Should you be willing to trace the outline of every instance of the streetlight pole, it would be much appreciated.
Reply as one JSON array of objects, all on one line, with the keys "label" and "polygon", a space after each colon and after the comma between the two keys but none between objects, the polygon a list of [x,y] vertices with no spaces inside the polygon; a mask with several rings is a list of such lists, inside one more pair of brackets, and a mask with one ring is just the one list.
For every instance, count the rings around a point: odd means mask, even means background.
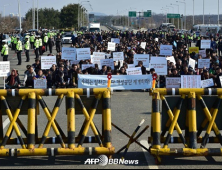
[{"label": "streetlight pole", "polygon": [[193,27],[195,24],[195,20],[194,16],[195,8],[194,0],[193,1]]},{"label": "streetlight pole", "polygon": [[[174,7],[172,6],[165,6],[173,9],[173,15],[174,13]],[[174,23],[174,17],[173,19],[173,25]]]},{"label": "streetlight pole", "polygon": [[[184,13],[185,21],[184,29],[186,29],[186,2],[176,1],[178,3],[183,3],[185,5],[185,9]],[[186,0],[184,0],[184,1],[185,1]]]},{"label": "streetlight pole", "polygon": [[32,9],[33,15],[32,13],[33,21],[33,31],[35,28],[35,1],[33,0],[33,11]]},{"label": "streetlight pole", "polygon": [[166,8],[162,7],[164,8],[162,9],[167,11],[166,18],[166,23],[168,23],[168,20],[167,15],[169,12],[169,8]]},{"label": "streetlight pole", "polygon": [[220,24],[220,4],[219,0],[218,1],[218,27]]},{"label": "streetlight pole", "polygon": [[[180,6],[176,4],[171,4],[173,7],[173,5],[178,7],[178,14],[180,14]],[[178,30],[179,28],[180,22],[180,18],[178,18]]]},{"label": "streetlight pole", "polygon": [[203,26],[205,23],[205,1],[203,0]]},{"label": "streetlight pole", "polygon": [[38,15],[39,11],[38,4],[39,0],[37,0],[37,31],[39,28],[39,16]]},{"label": "streetlight pole", "polygon": [[20,0],[18,0],[18,6],[19,20],[20,30],[20,35],[22,30],[21,29],[21,17],[20,4]]}]

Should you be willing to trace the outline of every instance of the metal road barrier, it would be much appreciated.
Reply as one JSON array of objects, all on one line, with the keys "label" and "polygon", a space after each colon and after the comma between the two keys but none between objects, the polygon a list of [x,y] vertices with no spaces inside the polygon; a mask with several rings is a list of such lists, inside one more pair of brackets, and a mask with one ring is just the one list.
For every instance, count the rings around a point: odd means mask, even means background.
[{"label": "metal road barrier", "polygon": [[[222,116],[222,107],[221,103],[222,99],[222,89],[154,89],[149,93],[152,97],[152,107],[151,130],[151,137],[149,137],[149,142],[152,146],[150,148],[150,153],[155,156],[157,163],[161,162],[160,156],[222,156],[222,148],[207,148],[207,144],[211,143],[216,144],[222,145],[222,137],[220,132],[222,129],[222,122],[221,124]],[[180,148],[171,147],[170,144],[182,144]],[[210,137],[212,131],[213,133],[214,131],[215,137]],[[161,106],[161,100],[162,102],[162,109]],[[200,144],[200,147],[197,145]]]},{"label": "metal road barrier", "polygon": [[[0,90],[1,105],[0,116],[0,157],[15,156],[19,157],[22,156],[45,156],[68,155],[113,155],[116,149],[112,146],[111,139],[111,102],[110,104],[111,96],[111,88],[102,88],[100,89],[58,89],[54,90],[50,89],[45,90],[39,89],[9,90]],[[68,132],[66,136],[61,127],[56,120],[57,115],[63,100],[66,96],[67,126]],[[41,138],[38,137],[38,123],[37,118],[40,113],[40,105],[43,109],[48,121],[44,132]],[[85,121],[82,127],[80,134],[76,137],[76,130],[75,115],[84,113]],[[53,110],[51,113],[43,97],[46,96],[58,96]],[[102,114],[102,133],[101,135],[93,121],[93,119],[96,113],[98,114]],[[7,115],[11,122],[5,134],[4,134],[2,122],[3,115]],[[19,118],[19,115],[28,115],[28,124],[26,129],[22,122]],[[44,144],[60,144],[61,148],[45,148]],[[98,143],[99,147],[82,147],[86,143]],[[56,138],[48,138],[51,126],[56,135]],[[8,145],[21,145],[21,149],[9,149]],[[87,137],[87,134],[90,127],[94,133],[94,137]],[[11,138],[13,129],[18,137],[15,139]],[[22,138],[20,130],[25,134],[26,138]],[[81,100],[94,95],[86,101]]]}]

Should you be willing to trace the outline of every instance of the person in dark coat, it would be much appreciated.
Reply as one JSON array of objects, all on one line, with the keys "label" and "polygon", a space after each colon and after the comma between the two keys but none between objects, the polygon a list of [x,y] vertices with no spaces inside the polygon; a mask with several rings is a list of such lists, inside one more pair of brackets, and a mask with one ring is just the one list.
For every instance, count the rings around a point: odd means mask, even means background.
[{"label": "person in dark coat", "polygon": [[142,74],[145,75],[147,74],[146,69],[147,68],[143,66],[143,62],[141,61],[139,61],[137,66],[135,67],[141,67]]},{"label": "person in dark coat", "polygon": [[11,75],[7,78],[5,82],[6,84],[6,89],[13,89],[20,88],[20,83],[21,85],[20,79],[18,75],[16,70],[12,70]]}]

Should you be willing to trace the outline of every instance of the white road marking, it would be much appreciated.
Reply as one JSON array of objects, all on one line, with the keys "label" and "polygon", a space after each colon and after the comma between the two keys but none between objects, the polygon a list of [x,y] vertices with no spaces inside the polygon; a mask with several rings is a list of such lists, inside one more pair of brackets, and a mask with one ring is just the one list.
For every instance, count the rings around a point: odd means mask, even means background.
[{"label": "white road marking", "polygon": [[8,118],[4,121],[3,125],[3,129],[7,128],[6,127],[10,122],[9,118]]},{"label": "white road marking", "polygon": [[[147,162],[148,164],[148,168],[151,169],[159,169],[157,165],[155,164],[155,160],[153,156],[151,155],[150,154],[150,153],[146,151],[146,150],[142,148],[143,151]],[[139,142],[147,148],[149,148],[149,145],[147,141],[146,140],[143,140]]]}]

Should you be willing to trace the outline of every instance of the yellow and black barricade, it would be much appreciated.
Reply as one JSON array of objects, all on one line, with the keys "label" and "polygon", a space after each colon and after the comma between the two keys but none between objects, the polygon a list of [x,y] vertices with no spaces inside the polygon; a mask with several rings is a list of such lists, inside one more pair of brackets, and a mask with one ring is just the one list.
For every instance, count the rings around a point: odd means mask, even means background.
[{"label": "yellow and black barricade", "polygon": [[[109,156],[114,154],[115,149],[112,145],[111,128],[112,124],[111,113],[111,88],[99,88],[97,89],[55,89],[57,90],[49,89],[44,90],[42,89],[31,89],[9,90],[0,90],[1,105],[0,114],[0,157],[15,156],[45,156],[68,155],[105,155]],[[64,98],[66,99],[67,129],[67,135],[63,131],[56,118]],[[38,137],[38,122],[37,118],[40,113],[39,104],[42,108],[48,121],[47,125],[41,138]],[[78,115],[82,113],[85,117],[85,121],[82,127],[80,134],[76,137],[76,115]],[[103,133],[101,134],[93,121],[95,114],[99,112],[102,114],[103,119],[101,125],[103,125],[102,129]],[[56,96],[58,97],[52,112],[48,107],[44,99],[42,99],[47,96]],[[7,115],[10,121],[10,124],[5,134],[3,130],[3,116]],[[26,129],[19,117],[20,115],[24,115],[28,116],[28,122]],[[99,147],[84,147],[82,146],[87,143],[98,143]],[[61,148],[44,148],[45,144],[55,145],[60,144]],[[11,149],[6,147],[10,145],[21,145],[21,148]],[[56,137],[49,137],[49,132],[52,127]],[[90,127],[94,133],[94,137],[87,136]],[[13,130],[14,130],[18,138],[11,138]],[[20,128],[25,136],[26,137],[21,136]],[[94,96],[93,101],[91,96]]]},{"label": "yellow and black barricade", "polygon": [[[156,157],[158,162],[162,162],[160,156],[222,156],[222,148],[207,148],[207,144],[220,144],[222,147],[222,136],[220,132],[222,129],[222,122],[221,124],[222,116],[222,107],[221,103],[222,99],[222,89],[214,89],[208,88],[210,89],[153,89],[149,94],[153,97],[152,104],[151,132],[151,136],[148,140],[150,144],[151,142],[150,153]],[[182,144],[180,148],[170,147],[170,144]],[[215,134],[215,137],[210,136],[212,132]],[[162,101],[162,109],[161,106],[161,99]]]}]

